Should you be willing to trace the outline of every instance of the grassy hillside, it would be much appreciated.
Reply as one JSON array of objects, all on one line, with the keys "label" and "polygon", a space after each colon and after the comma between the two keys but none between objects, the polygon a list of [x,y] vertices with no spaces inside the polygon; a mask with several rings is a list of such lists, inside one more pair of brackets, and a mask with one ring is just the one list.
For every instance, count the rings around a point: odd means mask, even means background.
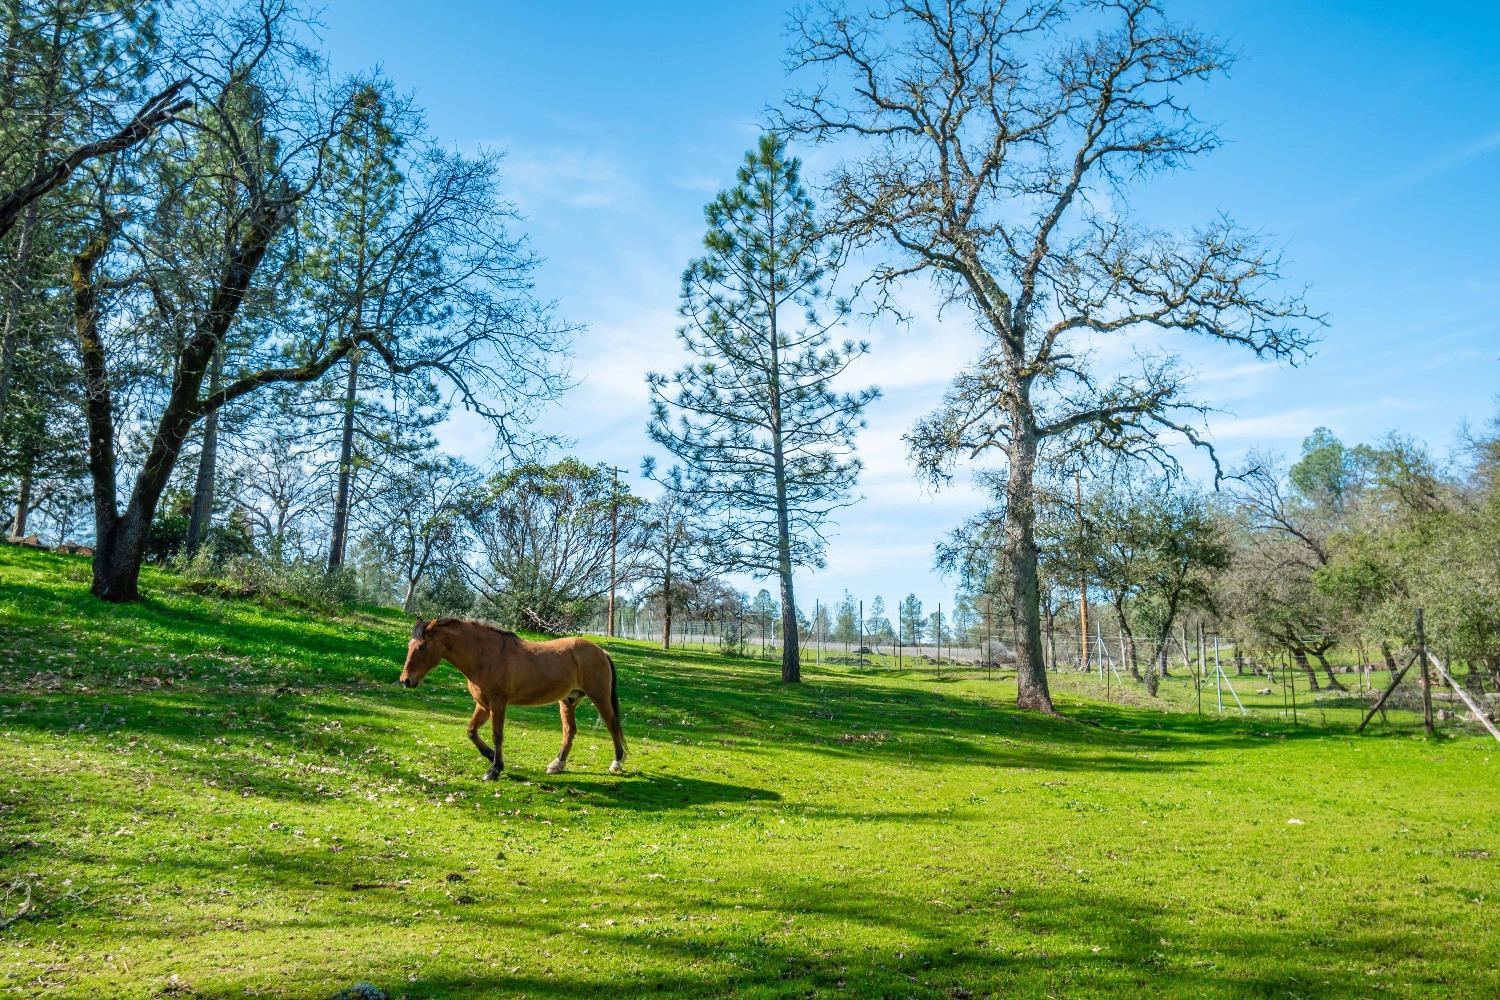
[{"label": "grassy hillside", "polygon": [[1500,996],[1500,747],[1485,737],[1352,736],[1313,725],[1207,720],[1061,695],[1068,722],[1015,713],[1008,682],[813,671],[801,687],[782,687],[772,665],[614,642],[631,756],[626,776],[607,776],[608,738],[586,707],[569,774],[545,776],[560,734],[554,708],[513,710],[506,735],[511,780],[489,785],[463,730],[471,703],[455,670],[444,666],[415,692],[394,685],[409,628],[399,615],[371,610],[338,618],[191,593],[163,574],[147,574],[145,604],[108,608],[87,597],[85,561],[0,547],[0,877],[32,886],[35,914],[0,932],[0,996],[320,996],[365,979],[397,996],[798,995],[919,997],[1144,995],[1209,997]]}]

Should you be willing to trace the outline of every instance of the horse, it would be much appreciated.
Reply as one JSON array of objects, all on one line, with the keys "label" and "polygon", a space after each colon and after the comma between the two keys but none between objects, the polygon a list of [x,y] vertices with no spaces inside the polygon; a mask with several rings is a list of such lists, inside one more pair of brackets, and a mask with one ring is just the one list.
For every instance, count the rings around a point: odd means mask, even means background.
[{"label": "horse", "polygon": [[[563,772],[576,731],[575,706],[585,695],[594,703],[612,738],[616,755],[608,771],[614,775],[622,772],[626,746],[620,722],[615,666],[611,657],[595,643],[574,637],[535,642],[480,622],[452,619],[418,620],[413,631],[399,682],[405,687],[415,689],[429,671],[445,659],[463,673],[476,706],[467,728],[468,736],[483,757],[492,763],[483,780],[495,781],[503,770],[503,732],[506,707],[559,703],[562,725],[562,743],[557,757],[545,768],[548,774]],[[486,745],[479,731],[487,717],[491,722],[494,748]]]}]

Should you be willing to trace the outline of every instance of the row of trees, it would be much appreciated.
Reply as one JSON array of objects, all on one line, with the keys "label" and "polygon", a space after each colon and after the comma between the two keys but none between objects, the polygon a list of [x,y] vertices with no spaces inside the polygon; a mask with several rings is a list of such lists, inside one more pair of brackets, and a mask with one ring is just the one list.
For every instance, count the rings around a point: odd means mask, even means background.
[{"label": "row of trees", "polygon": [[[1440,463],[1419,443],[1394,435],[1377,444],[1347,447],[1324,427],[1305,440],[1300,457],[1289,466],[1274,454],[1252,454],[1216,494],[1132,462],[1050,479],[1038,505],[1039,580],[1045,644],[1052,648],[1060,634],[1076,650],[1082,610],[1088,614],[1090,642],[1106,620],[1125,669],[1155,692],[1180,634],[1186,651],[1197,624],[1233,640],[1237,655],[1287,657],[1305,672],[1311,688],[1343,688],[1330,660],[1335,650],[1392,668],[1395,649],[1413,644],[1413,610],[1426,608],[1427,631],[1441,655],[1466,662],[1476,683],[1500,684],[1500,592],[1494,584],[1500,540],[1499,435],[1473,435],[1450,461]],[[969,520],[939,547],[939,564],[961,576],[965,602],[992,632],[1008,636],[1016,626],[1007,563],[992,558],[1006,518],[1003,502]]]},{"label": "row of trees", "polygon": [[453,154],[428,135],[420,111],[379,76],[330,78],[304,13],[287,0],[183,6],[119,0],[12,0],[3,10],[5,81],[0,90],[0,248],[5,255],[3,365],[0,369],[0,485],[10,497],[10,533],[24,534],[32,517],[73,531],[81,501],[91,508],[95,595],[110,601],[135,600],[142,561],[179,549],[191,554],[212,540],[222,554],[253,544],[271,560],[319,559],[332,570],[343,566],[362,528],[367,546],[399,554],[409,591],[445,544],[453,499],[473,484],[473,471],[435,453],[429,431],[456,401],[493,426],[503,451],[518,455],[535,442],[526,430],[537,408],[563,391],[568,330],[531,291],[536,260],[512,226],[516,215],[500,195],[495,154]]},{"label": "row of trees", "polygon": [[[1135,187],[1217,148],[1218,134],[1191,114],[1185,95],[1229,66],[1221,43],[1171,21],[1153,0],[1108,3],[891,0],[852,12],[824,5],[793,16],[792,62],[809,84],[789,95],[731,187],[707,206],[703,253],[684,270],[678,336],[692,361],[670,374],[652,374],[650,435],[675,464],[644,470],[664,488],[659,504],[626,498],[593,467],[527,463],[532,415],[565,388],[568,329],[530,289],[535,263],[498,188],[495,157],[454,155],[428,137],[418,110],[378,77],[332,80],[291,0],[180,6],[111,0],[12,0],[6,7],[4,119],[0,127],[0,245],[7,257],[0,404],[0,480],[14,498],[18,533],[34,512],[68,524],[84,495],[95,527],[94,593],[108,600],[134,600],[141,562],[154,552],[252,545],[275,560],[363,561],[411,604],[426,580],[458,581],[514,621],[562,625],[599,598],[603,559],[597,520],[607,506],[614,578],[646,580],[671,614],[726,571],[777,579],[785,681],[800,677],[794,572],[822,565],[826,522],[855,496],[854,438],[877,391],[847,385],[866,344],[834,337],[852,307],[832,287],[852,259],[873,265],[859,301],[899,316],[903,287],[930,279],[948,316],[972,323],[982,347],[936,409],[907,435],[915,467],[941,485],[963,460],[1003,459],[1004,472],[986,474],[997,500],[942,553],[1006,618],[1015,637],[1019,705],[1050,712],[1042,631],[1065,607],[1057,581],[1091,576],[1129,633],[1161,637],[1185,609],[1208,603],[1202,572],[1246,562],[1223,553],[1271,530],[1227,531],[1213,498],[1150,483],[1135,461],[1172,471],[1171,437],[1202,447],[1201,414],[1173,345],[1183,335],[1293,361],[1307,352],[1320,319],[1281,287],[1275,251],[1224,216],[1188,233],[1152,227],[1132,210]],[[506,472],[489,477],[435,452],[429,431],[457,401],[495,428]],[[785,144],[790,138],[832,144],[841,157],[823,181],[819,213]],[[1103,374],[1090,361],[1106,338],[1129,339],[1138,363]],[[1066,511],[1055,469],[1080,470],[1070,518]]]}]

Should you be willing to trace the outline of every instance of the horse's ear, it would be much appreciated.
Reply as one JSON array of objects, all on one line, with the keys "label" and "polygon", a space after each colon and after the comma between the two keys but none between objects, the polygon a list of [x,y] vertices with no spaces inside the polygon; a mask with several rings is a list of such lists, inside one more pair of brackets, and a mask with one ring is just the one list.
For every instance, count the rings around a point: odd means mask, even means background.
[{"label": "horse's ear", "polygon": [[421,639],[425,637],[427,630],[428,624],[425,619],[419,618],[416,623],[412,633],[412,639]]}]

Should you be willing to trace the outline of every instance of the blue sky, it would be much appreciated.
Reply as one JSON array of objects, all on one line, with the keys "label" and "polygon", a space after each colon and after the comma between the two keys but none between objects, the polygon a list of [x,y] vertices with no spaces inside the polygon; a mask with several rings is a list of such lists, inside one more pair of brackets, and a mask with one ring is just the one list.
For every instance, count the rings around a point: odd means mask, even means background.
[{"label": "blue sky", "polygon": [[[1227,145],[1192,169],[1155,182],[1133,202],[1151,223],[1187,227],[1222,211],[1272,237],[1285,251],[1288,273],[1330,321],[1314,359],[1295,369],[1260,364],[1232,351],[1190,346],[1200,396],[1224,410],[1208,426],[1229,462],[1253,447],[1293,453],[1312,427],[1326,424],[1347,441],[1370,440],[1397,429],[1447,449],[1461,420],[1483,425],[1496,411],[1500,379],[1500,101],[1500,7],[1488,4],[1189,2],[1168,3],[1174,17],[1226,38],[1240,59],[1231,74],[1194,98],[1198,115],[1219,124]],[[434,133],[459,149],[485,145],[506,150],[505,182],[545,263],[538,283],[567,319],[584,325],[573,370],[580,384],[546,420],[547,428],[574,438],[579,457],[636,469],[647,450],[645,370],[674,367],[678,275],[702,239],[702,204],[725,185],[786,85],[782,3],[434,3],[334,0],[325,12],[324,44],[342,73],[378,66],[425,107]],[[917,485],[906,464],[899,435],[930,407],[980,342],[955,313],[939,323],[916,286],[908,301],[917,314],[911,326],[858,325],[873,349],[857,376],[884,389],[861,442],[864,499],[831,527],[827,570],[799,580],[799,603],[835,599],[845,587],[864,599],[915,592],[929,604],[950,600],[954,584],[931,571],[932,543],[975,509],[981,499],[964,483],[935,495]],[[444,446],[478,460],[490,447],[486,431],[460,416],[443,429]],[[822,152],[803,150],[813,180]]]}]

